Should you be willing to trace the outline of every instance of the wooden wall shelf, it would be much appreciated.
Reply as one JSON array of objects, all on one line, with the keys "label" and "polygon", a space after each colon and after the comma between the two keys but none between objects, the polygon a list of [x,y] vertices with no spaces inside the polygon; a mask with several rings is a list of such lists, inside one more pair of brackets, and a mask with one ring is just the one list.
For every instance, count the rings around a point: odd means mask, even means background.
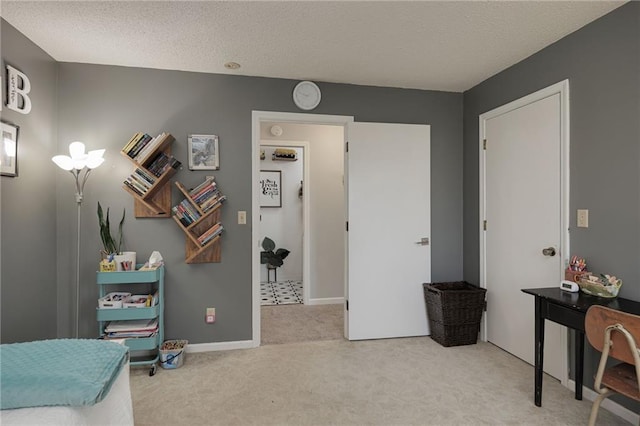
[{"label": "wooden wall shelf", "polygon": [[207,180],[191,191],[187,189],[179,182],[174,182],[184,196],[184,200],[179,204],[173,207],[173,218],[186,235],[185,250],[185,262],[190,264],[197,263],[216,263],[221,261],[221,243],[220,239],[223,228],[220,222],[222,204],[227,198],[220,194],[213,179],[208,178]]},{"label": "wooden wall shelf", "polygon": [[175,174],[181,163],[171,156],[171,144],[175,139],[171,134],[163,133],[154,138],[139,132],[134,135],[121,151],[121,154],[135,165],[134,171],[124,183],[123,189],[134,197],[134,215],[138,218],[169,218],[171,209],[171,189],[169,183],[171,177]]}]

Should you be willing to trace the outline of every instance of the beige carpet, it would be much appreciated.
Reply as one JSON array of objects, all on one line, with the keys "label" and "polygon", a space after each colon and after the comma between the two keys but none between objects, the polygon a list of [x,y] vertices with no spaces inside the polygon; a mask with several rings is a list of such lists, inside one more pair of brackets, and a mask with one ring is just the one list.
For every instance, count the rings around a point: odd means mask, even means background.
[{"label": "beige carpet", "polygon": [[[254,349],[187,354],[184,365],[176,370],[159,370],[155,377],[149,377],[147,368],[132,369],[131,384],[136,425],[457,425],[586,425],[591,407],[590,401],[576,401],[571,391],[545,375],[542,408],[533,404],[533,367],[488,343],[446,348],[426,337],[355,342],[333,340],[262,346]],[[624,421],[601,408],[598,425],[621,425]]]},{"label": "beige carpet", "polygon": [[343,304],[321,305],[290,304],[286,305],[261,306],[261,341],[262,345],[278,344],[311,341],[343,339],[344,322]]}]

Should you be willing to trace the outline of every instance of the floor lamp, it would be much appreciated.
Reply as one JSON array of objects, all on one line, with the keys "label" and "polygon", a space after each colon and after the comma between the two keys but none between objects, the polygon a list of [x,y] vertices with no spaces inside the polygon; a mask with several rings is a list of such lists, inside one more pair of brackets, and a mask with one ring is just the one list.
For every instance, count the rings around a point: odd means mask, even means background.
[{"label": "floor lamp", "polygon": [[[75,322],[75,337],[79,338],[79,322],[80,278],[80,255],[81,207],[83,199],[83,190],[86,182],[91,171],[101,165],[104,161],[103,155],[106,149],[93,150],[85,154],[85,145],[81,142],[76,141],[69,144],[69,152],[70,156],[62,155],[53,156],[52,161],[62,169],[70,172],[75,179],[76,189],[75,197],[77,205],[77,240],[76,263],[76,299]],[[81,171],[83,173],[81,178]]]}]

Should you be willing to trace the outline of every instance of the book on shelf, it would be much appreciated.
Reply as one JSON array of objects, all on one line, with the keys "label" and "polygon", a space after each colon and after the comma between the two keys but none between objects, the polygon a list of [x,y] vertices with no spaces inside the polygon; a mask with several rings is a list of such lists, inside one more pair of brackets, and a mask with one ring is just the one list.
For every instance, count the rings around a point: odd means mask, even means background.
[{"label": "book on shelf", "polygon": [[145,133],[136,143],[126,154],[133,159],[152,138],[149,134]]},{"label": "book on shelf", "polygon": [[204,188],[195,195],[191,197],[195,202],[200,203],[204,201],[212,196],[214,196],[219,193],[219,191],[215,185],[211,185]]},{"label": "book on shelf", "polygon": [[133,175],[130,175],[125,182],[125,183],[130,185],[128,186],[134,187],[139,193],[144,194],[148,191],[149,187],[146,186],[141,182]]},{"label": "book on shelf", "polygon": [[212,197],[214,197],[220,194],[220,192],[217,188],[217,186],[213,185],[215,186],[209,186],[205,188],[201,191],[195,196],[191,197],[196,203],[200,204],[208,199]]},{"label": "book on shelf", "polygon": [[193,198],[203,189],[207,187],[213,183],[214,184],[215,184],[214,177],[210,176],[212,177],[207,177],[203,182],[194,188],[189,191],[189,195]]},{"label": "book on shelf", "polygon": [[157,177],[159,177],[166,172],[169,168],[177,169],[181,166],[181,162],[174,157],[173,156],[169,156],[163,152],[160,152],[154,159],[151,163],[147,169],[150,172]]},{"label": "book on shelf", "polygon": [[154,138],[149,135],[147,135],[147,136],[140,144],[135,150],[134,148],[133,157],[134,161],[139,162],[139,160],[143,155],[144,152],[148,152],[149,147],[151,147],[156,139],[157,138]]},{"label": "book on shelf", "polygon": [[151,175],[142,169],[138,168],[136,168],[134,172],[136,174],[146,181],[148,184],[152,185],[154,184],[156,179]]},{"label": "book on shelf", "polygon": [[202,212],[207,212],[221,204],[225,201],[227,197],[225,195],[221,195],[221,196],[215,198],[211,198],[201,205],[200,208],[204,211]]},{"label": "book on shelf", "polygon": [[136,168],[132,174],[128,176],[124,184],[135,191],[139,195],[144,196],[151,188],[155,184],[155,179],[150,176],[147,172],[140,168]]},{"label": "book on shelf", "polygon": [[204,213],[210,210],[226,200],[226,196],[221,194],[213,177],[208,178],[202,183],[190,191],[189,190],[189,195],[193,202],[197,204]]},{"label": "book on shelf", "polygon": [[140,162],[148,156],[152,152],[160,146],[168,136],[168,134],[164,132],[154,138],[146,144],[134,158],[134,160]]},{"label": "book on shelf", "polygon": [[140,163],[149,156],[149,155],[166,141],[170,134],[163,132],[155,137],[143,132],[136,132],[121,151],[137,162]]},{"label": "book on shelf", "polygon": [[136,132],[127,143],[121,151],[128,155],[128,153],[131,149],[144,134],[145,133],[140,132]]},{"label": "book on shelf", "polygon": [[181,203],[173,207],[172,211],[184,226],[188,226],[192,223],[200,219],[201,215],[191,204],[186,198]]},{"label": "book on shelf", "polygon": [[209,241],[221,234],[223,230],[223,225],[219,222],[216,223],[216,224],[205,232],[197,239],[200,243],[202,246],[206,245]]},{"label": "book on shelf", "polygon": [[145,196],[145,192],[140,191],[140,189],[139,189],[130,182],[127,180],[123,182],[126,186],[137,194],[141,196]]}]

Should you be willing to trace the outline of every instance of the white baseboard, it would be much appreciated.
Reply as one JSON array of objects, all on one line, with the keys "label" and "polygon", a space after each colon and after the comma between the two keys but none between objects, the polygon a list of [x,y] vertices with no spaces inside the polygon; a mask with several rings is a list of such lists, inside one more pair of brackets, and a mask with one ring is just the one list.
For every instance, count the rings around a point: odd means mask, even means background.
[{"label": "white baseboard", "polygon": [[186,349],[187,353],[205,352],[216,351],[230,350],[241,349],[247,349],[257,347],[251,339],[246,341],[238,341],[226,342],[208,343],[192,344],[188,344]]},{"label": "white baseboard", "polygon": [[319,298],[309,299],[309,305],[317,305],[336,304],[343,304],[344,302],[344,297],[334,297],[332,298]]},{"label": "white baseboard", "polygon": [[[640,414],[635,413],[612,400],[608,398],[601,403],[601,408],[603,408],[635,425],[640,424]],[[593,390],[583,386],[583,397],[590,401],[594,401],[599,394]],[[574,392],[575,388],[575,380],[569,380],[566,387]]]}]

